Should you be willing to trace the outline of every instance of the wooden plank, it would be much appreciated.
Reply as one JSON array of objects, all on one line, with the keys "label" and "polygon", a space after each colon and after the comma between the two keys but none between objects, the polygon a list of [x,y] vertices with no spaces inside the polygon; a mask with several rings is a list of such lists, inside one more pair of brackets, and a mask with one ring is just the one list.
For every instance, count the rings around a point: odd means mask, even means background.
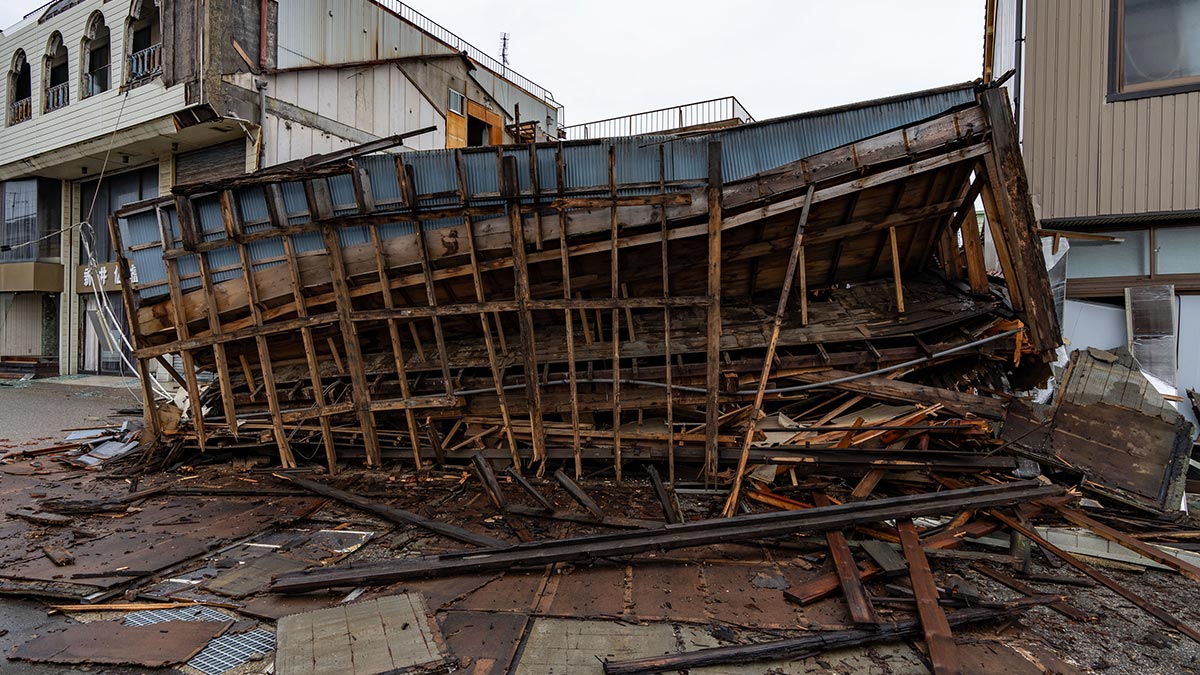
[{"label": "wooden plank", "polygon": [[[200,400],[199,386],[196,380],[194,358],[190,350],[183,349],[179,351],[187,384],[188,395],[198,444],[203,452],[207,441],[207,432]],[[167,276],[171,307],[177,339],[186,340],[190,334],[180,281],[177,260],[164,260]],[[232,430],[236,429],[236,418],[231,396],[226,396],[222,388],[222,397],[227,421],[233,425]],[[160,231],[167,233],[161,210],[156,210]],[[164,236],[164,241],[170,240]]]},{"label": "wooden plank", "polygon": [[1089,517],[1079,510],[1062,505],[1055,506],[1059,514],[1075,525],[1086,528],[1106,539],[1132,550],[1141,555],[1173,569],[1193,581],[1200,581],[1200,567],[1178,557],[1165,552],[1157,547],[1123,533]]},{"label": "wooden plank", "polygon": [[[859,575],[858,568],[842,531],[826,531],[826,540],[835,570],[840,580],[844,598],[854,623],[861,626],[874,626],[880,623]],[[825,494],[817,492],[813,494],[815,507],[831,506],[832,502]]]},{"label": "wooden plank", "polygon": [[[809,185],[804,207],[797,223],[787,269],[783,277],[783,282],[758,384],[752,404],[748,428],[743,440],[738,465],[731,486],[731,491],[723,510],[724,517],[732,517],[736,512],[741,485],[759,420],[762,415],[762,404],[775,360],[775,356],[784,317],[787,310],[793,280],[797,275],[797,269],[808,219],[810,213],[815,185]],[[715,436],[715,422],[712,432]]]},{"label": "wooden plank", "polygon": [[896,523],[905,557],[908,563],[910,578],[917,603],[918,614],[924,633],[927,646],[935,675],[956,675],[962,671],[956,645],[945,614],[939,603],[939,594],[915,528],[911,520],[899,519]]},{"label": "wooden plank", "polygon": [[574,500],[582,506],[598,520],[605,520],[605,514],[598,504],[577,484],[573,481],[564,473],[560,470],[556,470],[554,474],[555,479]]},{"label": "wooden plank", "polygon": [[[128,260],[125,256],[125,248],[115,216],[110,215],[107,224],[111,241],[117,256],[118,273],[123,281],[121,285],[122,299],[127,319],[131,328],[132,345],[135,350],[145,345],[139,322],[134,319],[138,316],[135,310],[136,305]],[[160,438],[162,433],[149,372],[147,358],[137,358],[138,377],[143,399],[143,408],[144,428],[153,434],[150,438],[143,437],[143,442],[152,442]]]}]

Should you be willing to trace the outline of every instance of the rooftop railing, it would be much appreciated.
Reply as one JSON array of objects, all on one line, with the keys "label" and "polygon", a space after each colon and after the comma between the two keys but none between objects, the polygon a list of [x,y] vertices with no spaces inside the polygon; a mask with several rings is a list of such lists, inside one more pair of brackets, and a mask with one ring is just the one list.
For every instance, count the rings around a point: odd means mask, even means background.
[{"label": "rooftop railing", "polygon": [[638,135],[664,132],[725,122],[746,123],[754,121],[741,103],[733,96],[720,98],[686,104],[569,126],[562,129],[566,139],[573,140]]},{"label": "rooftop railing", "polygon": [[398,0],[374,0],[379,4],[460,52],[464,52],[473,60],[539,98],[559,107],[551,92],[509,68],[499,61],[472,45],[421,13]]}]

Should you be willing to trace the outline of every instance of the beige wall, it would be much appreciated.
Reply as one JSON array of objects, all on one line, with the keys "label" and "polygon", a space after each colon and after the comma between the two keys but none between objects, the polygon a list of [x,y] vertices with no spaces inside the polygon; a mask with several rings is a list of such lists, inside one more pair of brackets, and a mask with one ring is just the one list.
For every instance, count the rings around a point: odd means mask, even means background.
[{"label": "beige wall", "polygon": [[1023,110],[1024,152],[1034,202],[1040,204],[1042,219],[1193,209],[1200,209],[1200,92],[1107,103],[1109,0],[1057,0],[1027,2],[1027,44]]}]

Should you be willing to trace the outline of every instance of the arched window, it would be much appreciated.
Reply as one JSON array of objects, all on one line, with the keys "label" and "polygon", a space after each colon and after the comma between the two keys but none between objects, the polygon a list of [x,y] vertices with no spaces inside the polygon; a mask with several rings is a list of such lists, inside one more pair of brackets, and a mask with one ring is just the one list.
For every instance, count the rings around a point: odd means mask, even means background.
[{"label": "arched window", "polygon": [[162,36],[159,11],[157,0],[133,0],[130,16],[126,29],[127,69],[127,82],[133,83],[149,79],[162,73]]},{"label": "arched window", "polygon": [[32,115],[32,105],[31,72],[24,50],[18,50],[13,58],[8,79],[8,108],[7,123],[11,126],[30,119]]},{"label": "arched window", "polygon": [[81,97],[85,98],[108,90],[112,83],[110,44],[110,32],[101,13],[97,12],[89,19],[81,46],[81,62],[82,82]]},{"label": "arched window", "polygon": [[68,53],[60,33],[56,31],[51,36],[49,41],[43,69],[44,95],[44,112],[50,112],[67,106],[69,102],[69,76]]}]

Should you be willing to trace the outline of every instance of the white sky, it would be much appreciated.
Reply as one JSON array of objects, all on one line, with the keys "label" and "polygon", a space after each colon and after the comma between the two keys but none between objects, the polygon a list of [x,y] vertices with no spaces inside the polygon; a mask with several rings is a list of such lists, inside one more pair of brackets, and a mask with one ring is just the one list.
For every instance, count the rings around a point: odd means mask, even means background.
[{"label": "white sky", "polygon": [[[600,3],[575,0],[510,0],[504,3],[470,0],[453,3],[413,0],[410,5],[486,52],[498,57],[500,32],[510,32],[510,67],[550,90],[565,107],[567,125],[733,94],[758,120],[975,79],[981,72],[984,0],[747,0],[723,3],[679,0],[609,0]],[[45,0],[0,0],[0,26],[11,26]]]}]

